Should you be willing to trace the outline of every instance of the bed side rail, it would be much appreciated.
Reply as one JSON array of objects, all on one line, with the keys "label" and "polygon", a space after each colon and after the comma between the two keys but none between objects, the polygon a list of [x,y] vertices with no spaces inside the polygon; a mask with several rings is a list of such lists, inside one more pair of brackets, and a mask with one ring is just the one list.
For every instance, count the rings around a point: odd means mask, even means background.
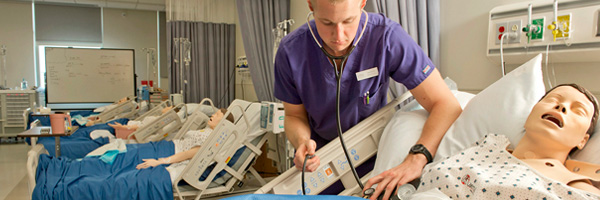
[{"label": "bed side rail", "polygon": [[173,132],[179,128],[183,124],[178,115],[173,109],[171,109],[160,117],[156,119],[151,123],[140,128],[139,128],[128,136],[128,141],[130,141],[134,136],[138,143],[146,143],[152,141],[157,141],[162,139],[168,136],[168,134]]},{"label": "bed side rail", "polygon": [[[395,112],[395,107],[413,95],[408,92],[395,99],[379,110],[344,133],[344,138],[354,165],[358,166],[370,158],[376,155],[380,137],[385,127]],[[307,194],[318,194],[336,181],[341,180],[345,188],[352,188],[357,184],[354,178],[341,146],[339,138],[336,138],[315,153],[321,158],[321,165],[313,172],[309,172],[305,173],[305,189]],[[255,192],[257,194],[263,194],[267,193],[276,194],[302,194],[301,181],[301,172],[295,168],[291,168]]]},{"label": "bed side rail", "polygon": [[29,196],[31,197],[33,193],[33,191],[36,185],[36,172],[39,160],[39,156],[42,154],[48,154],[47,150],[46,150],[42,144],[37,144],[32,147],[32,148],[28,153],[27,166],[28,186]]},{"label": "bed side rail", "polygon": [[167,107],[173,106],[172,102],[170,100],[167,100],[163,101],[158,105],[153,108],[142,115],[133,120],[137,121],[141,121],[145,118],[149,116],[155,116],[160,115],[162,114],[162,110]]},{"label": "bed side rail", "polygon": [[[173,183],[173,184],[178,196],[182,197],[179,189],[177,185],[181,180],[185,180],[190,185],[199,190],[197,197],[201,196],[203,192],[207,189],[209,185],[217,174],[219,172],[224,169],[228,168],[228,171],[233,171],[226,165],[237,150],[245,141],[249,127],[246,128],[244,132],[240,132],[236,125],[227,120],[221,120],[215,129],[203,144],[198,153],[194,156],[180,175]],[[200,181],[199,179],[208,166],[214,162],[218,163],[216,165],[210,174],[204,181]],[[239,120],[237,123],[244,121],[246,126],[249,125],[247,116],[241,106],[234,106],[233,109],[238,109],[241,111],[243,120]],[[226,116],[232,112],[230,109],[225,115]]]},{"label": "bed side rail", "polygon": [[200,109],[201,105],[205,105],[207,103],[211,106],[214,112],[217,112],[218,110],[214,105],[213,101],[209,98],[205,98],[200,101],[199,105],[194,112],[195,112],[199,109]]},{"label": "bed side rail", "polygon": [[135,100],[129,100],[125,102],[124,102],[112,109],[103,112],[98,115],[97,118],[100,119],[100,123],[105,123],[111,120],[121,114],[130,112],[134,112],[136,110],[137,104],[133,101]]},{"label": "bed side rail", "polygon": [[181,139],[188,131],[193,130],[198,130],[206,127],[209,119],[209,117],[205,114],[201,112],[195,112],[190,116],[188,118],[176,134],[173,139]]}]

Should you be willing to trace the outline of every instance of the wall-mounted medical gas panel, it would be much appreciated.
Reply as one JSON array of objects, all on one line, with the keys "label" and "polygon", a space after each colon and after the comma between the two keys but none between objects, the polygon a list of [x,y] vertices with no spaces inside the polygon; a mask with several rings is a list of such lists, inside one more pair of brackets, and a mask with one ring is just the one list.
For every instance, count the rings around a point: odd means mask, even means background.
[{"label": "wall-mounted medical gas panel", "polygon": [[487,50],[487,55],[491,60],[500,62],[500,54],[501,46],[504,56],[505,63],[519,64],[527,61],[536,55],[547,51],[551,54],[553,62],[600,62],[600,0],[536,0],[495,7],[489,12],[489,20]]}]

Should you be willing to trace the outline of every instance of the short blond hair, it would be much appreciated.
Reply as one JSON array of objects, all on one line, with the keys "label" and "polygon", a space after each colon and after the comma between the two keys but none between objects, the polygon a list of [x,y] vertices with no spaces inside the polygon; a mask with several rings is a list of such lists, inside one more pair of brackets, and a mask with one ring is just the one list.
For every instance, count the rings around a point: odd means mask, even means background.
[{"label": "short blond hair", "polygon": [[[330,2],[328,3],[335,4],[347,1],[348,0],[327,0]],[[315,6],[316,2],[316,0],[310,0],[311,3],[313,7]],[[359,3],[362,3],[362,0],[359,0]]]}]

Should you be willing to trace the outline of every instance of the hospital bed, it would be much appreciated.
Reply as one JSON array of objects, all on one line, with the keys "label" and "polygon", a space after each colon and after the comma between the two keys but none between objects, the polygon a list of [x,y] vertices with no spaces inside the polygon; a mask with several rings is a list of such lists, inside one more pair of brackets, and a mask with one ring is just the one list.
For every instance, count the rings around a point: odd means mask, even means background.
[{"label": "hospital bed", "polygon": [[[211,134],[199,151],[182,172],[176,182],[172,182],[172,187],[177,191],[176,195],[180,197],[194,195],[198,198],[203,195],[214,195],[232,191],[234,184],[244,179],[244,175],[249,171],[262,183],[266,183],[251,166],[256,157],[260,155],[260,147],[266,142],[265,131],[261,130],[259,126],[260,104],[243,101],[239,100],[235,100],[226,114],[233,113],[237,118],[233,124],[227,120],[222,120],[213,132],[218,134]],[[40,156],[47,153],[43,147],[35,146],[28,154],[29,158],[27,164],[30,194],[36,186],[36,177]],[[205,173],[203,180],[194,182],[192,176],[196,175],[200,176]],[[182,186],[178,184],[183,179],[192,186]],[[61,159],[51,159],[51,161],[58,162],[69,162]],[[151,182],[159,182],[166,181],[162,179],[158,180],[153,179]],[[246,138],[255,138],[250,141]],[[221,144],[219,145],[209,145],[207,144]],[[127,173],[130,175],[139,173]],[[211,161],[216,164],[210,165]],[[149,145],[158,143],[148,143]],[[156,148],[151,148],[147,150],[152,150]],[[137,164],[133,162],[133,167]],[[170,184],[172,180],[167,180]]]},{"label": "hospital bed", "polygon": [[[179,176],[173,183],[175,191],[175,195],[182,199],[186,196],[195,196],[195,199],[202,197],[234,192],[234,186],[239,182],[243,181],[245,175],[248,171],[263,185],[266,183],[254,168],[251,167],[255,160],[262,152],[260,149],[266,141],[265,131],[260,129],[260,113],[261,107],[260,103],[252,103],[241,100],[234,100],[230,106],[225,116],[232,112],[236,119],[235,124],[223,119],[209,137],[199,151],[190,162]],[[228,163],[236,157],[236,153],[240,156],[235,163]],[[207,168],[210,168],[214,166],[210,174],[206,173]],[[227,171],[222,177],[218,177],[222,170]],[[179,183],[183,181],[190,185],[179,186]],[[202,176],[206,177],[203,181]],[[255,138],[250,140],[247,138]]]},{"label": "hospital bed", "polygon": [[[398,105],[411,97],[410,91],[393,100],[385,106],[344,133],[344,138],[354,165],[358,166],[370,158],[376,155],[378,149],[379,141],[385,127],[392,117],[395,112]],[[309,172],[305,173],[305,186],[306,194],[318,194],[340,179],[346,190],[339,195],[348,195],[357,190],[358,186],[349,166],[348,162],[341,148],[342,148],[338,137],[315,152],[321,158],[321,164],[319,168],[313,172]],[[255,192],[255,194],[302,194],[301,181],[302,171],[292,168],[277,177]],[[365,182],[369,174],[363,176],[362,182]]]}]

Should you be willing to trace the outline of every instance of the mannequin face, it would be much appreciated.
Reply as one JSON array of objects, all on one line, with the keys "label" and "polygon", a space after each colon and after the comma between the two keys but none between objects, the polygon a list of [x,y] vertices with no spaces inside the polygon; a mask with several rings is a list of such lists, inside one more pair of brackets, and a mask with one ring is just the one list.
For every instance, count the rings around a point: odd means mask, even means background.
[{"label": "mannequin face", "polygon": [[210,118],[207,124],[211,129],[214,129],[218,124],[221,120],[223,118],[224,114],[219,110],[220,111],[215,112]]},{"label": "mannequin face", "polygon": [[594,107],[584,94],[572,87],[568,86],[562,86],[553,90],[539,102],[534,106],[525,124],[526,135],[530,135],[535,138],[538,142],[546,144],[554,148],[559,148],[567,150],[571,150],[575,147],[582,148],[590,137],[586,132],[589,128],[594,111]]},{"label": "mannequin face", "polygon": [[319,0],[312,4],[310,0],[308,1],[310,10],[314,12],[314,16],[318,34],[323,41],[326,50],[333,55],[340,56],[346,53],[347,49],[355,38],[358,28],[362,12],[361,11],[365,4],[363,0],[346,0],[333,3],[329,0]]}]

